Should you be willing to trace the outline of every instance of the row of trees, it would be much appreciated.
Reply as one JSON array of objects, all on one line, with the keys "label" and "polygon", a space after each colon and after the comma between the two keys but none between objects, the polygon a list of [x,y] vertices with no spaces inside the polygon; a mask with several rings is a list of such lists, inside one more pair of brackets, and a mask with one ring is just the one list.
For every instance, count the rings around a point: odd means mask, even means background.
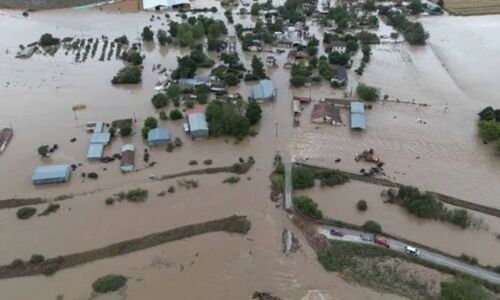
[{"label": "row of trees", "polygon": [[405,38],[410,44],[414,44],[419,45],[425,44],[429,36],[428,32],[425,31],[421,23],[417,22],[413,22],[409,21],[403,13],[392,11],[386,8],[380,7],[379,12],[380,15],[384,15],[388,20],[389,24],[398,30],[402,32]]},{"label": "row of trees", "polygon": [[198,44],[194,50],[188,55],[181,57],[176,58],[178,62],[178,67],[172,73],[172,79],[186,78],[190,78],[194,77],[198,68],[208,68],[212,67],[215,63],[215,61],[211,59],[203,52],[203,48],[201,44]]},{"label": "row of trees", "polygon": [[220,37],[227,34],[227,28],[225,24],[222,20],[215,20],[201,15],[197,17],[189,17],[187,23],[179,23],[172,21],[169,24],[169,32],[173,42],[180,45],[182,47],[193,47],[198,43],[200,39],[207,38],[207,48],[211,51],[219,51],[225,47],[225,43],[219,40]]}]

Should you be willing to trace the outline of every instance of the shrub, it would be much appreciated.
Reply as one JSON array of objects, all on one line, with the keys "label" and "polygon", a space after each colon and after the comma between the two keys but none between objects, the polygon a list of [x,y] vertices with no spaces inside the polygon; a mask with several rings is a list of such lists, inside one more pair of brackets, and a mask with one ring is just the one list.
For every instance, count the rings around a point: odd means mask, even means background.
[{"label": "shrub", "polygon": [[162,108],[168,105],[168,102],[169,100],[166,94],[162,93],[157,93],[159,94],[155,94],[151,100],[151,101],[153,105],[156,109]]},{"label": "shrub", "polygon": [[139,188],[135,188],[137,189],[129,190],[126,194],[126,199],[131,202],[141,202],[146,200],[148,196],[148,190],[143,189]]},{"label": "shrub", "polygon": [[199,163],[195,160],[190,160],[188,164],[191,165],[196,165]]},{"label": "shrub", "polygon": [[170,112],[170,119],[173,120],[179,120],[183,118],[183,116],[182,112],[176,109],[175,109],[171,111]]},{"label": "shrub", "polygon": [[42,274],[49,276],[55,274],[59,268],[59,266],[57,263],[51,262],[50,263],[46,263],[42,268]]},{"label": "shrub", "polygon": [[478,284],[474,282],[466,280],[457,280],[450,282],[441,282],[440,300],[456,300],[458,299],[463,300],[469,300],[490,299],[490,295]]},{"label": "shrub", "polygon": [[165,111],[161,110],[163,111],[160,111],[159,116],[160,120],[168,120],[168,117]]},{"label": "shrub", "polygon": [[175,193],[175,187],[174,186],[170,186],[167,191],[169,193]]},{"label": "shrub", "polygon": [[317,205],[310,197],[304,196],[298,196],[293,198],[293,202],[296,209],[301,213],[306,216],[314,219],[318,219],[318,220],[323,218],[323,214],[321,210],[319,209]]},{"label": "shrub", "polygon": [[40,38],[39,42],[40,46],[44,47],[57,45],[60,43],[60,39],[58,38],[53,37],[50,33],[44,33]]},{"label": "shrub", "polygon": [[87,174],[87,177],[91,179],[98,179],[98,174],[94,172],[91,172]]},{"label": "shrub", "polygon": [[301,189],[310,188],[314,186],[315,185],[315,181],[314,173],[310,170],[308,168],[300,167],[294,167],[292,170],[292,183],[294,188],[297,189]]},{"label": "shrub", "polygon": [[284,186],[284,176],[280,174],[274,174],[271,176],[271,180],[273,188],[277,189],[278,190],[283,190]]},{"label": "shrub", "polygon": [[148,129],[153,129],[157,128],[158,124],[158,122],[155,117],[149,116],[151,117],[147,117],[144,122],[144,126],[150,128]]},{"label": "shrub", "polygon": [[105,199],[105,203],[106,205],[110,205],[114,204],[114,199],[111,197],[109,197]]},{"label": "shrub", "polygon": [[131,126],[127,124],[128,125],[123,125],[120,129],[120,135],[126,137],[124,136],[129,136],[132,132],[132,128]]},{"label": "shrub", "polygon": [[140,65],[141,65],[143,61],[143,57],[139,52],[135,51],[128,51],[123,53],[122,58],[128,62],[129,63],[135,66]]},{"label": "shrub", "polygon": [[359,83],[356,89],[357,96],[364,100],[369,101],[376,101],[379,97],[379,91],[377,88],[366,85],[362,83]]},{"label": "shrub", "polygon": [[324,171],[315,176],[320,180],[320,184],[322,187],[327,186],[331,187],[336,185],[340,185],[343,184],[349,180],[348,177],[335,171]]},{"label": "shrub", "polygon": [[115,38],[114,42],[118,44],[122,44],[127,45],[129,44],[129,41],[126,35],[122,35],[124,36],[121,36],[117,38]]},{"label": "shrub", "polygon": [[207,159],[202,162],[206,165],[210,165],[214,162],[210,159]]},{"label": "shrub", "polygon": [[141,79],[142,73],[142,72],[140,68],[136,66],[126,66],[118,71],[118,72],[113,78],[111,81],[112,84],[135,84],[141,82],[142,78]]},{"label": "shrub", "polygon": [[171,152],[173,151],[175,147],[173,143],[172,142],[168,142],[166,150],[167,152]]},{"label": "shrub", "polygon": [[24,267],[24,262],[20,259],[16,259],[12,261],[9,266],[14,269],[16,269]]},{"label": "shrub", "polygon": [[362,227],[363,229],[364,230],[368,232],[375,233],[379,234],[382,233],[382,228],[380,224],[372,220],[369,220],[364,223]]},{"label": "shrub", "polygon": [[37,254],[35,254],[31,256],[30,261],[33,264],[37,264],[42,263],[45,259],[43,255]]},{"label": "shrub", "polygon": [[16,214],[19,219],[27,219],[33,216],[37,211],[37,209],[33,207],[24,207],[17,210]]},{"label": "shrub", "polygon": [[99,278],[93,282],[92,287],[95,293],[105,293],[117,291],[125,285],[127,281],[126,277],[122,275],[118,275],[110,274]]},{"label": "shrub", "polygon": [[42,156],[42,157],[46,157],[49,152],[49,145],[42,145],[40,146],[39,146],[37,150],[38,154]]},{"label": "shrub", "polygon": [[230,176],[232,177],[227,177],[229,178],[224,179],[223,183],[227,183],[234,184],[240,181],[240,177],[236,176]]},{"label": "shrub", "polygon": [[366,200],[364,200],[362,199],[357,202],[356,206],[359,211],[363,211],[363,212],[367,210],[368,207],[367,204]]},{"label": "shrub", "polygon": [[459,259],[463,261],[472,265],[477,265],[478,263],[478,259],[476,257],[470,256],[466,254],[461,254],[463,255],[460,255]]},{"label": "shrub", "polygon": [[143,29],[141,36],[144,41],[153,41],[154,35],[153,31],[147,26],[146,25]]},{"label": "shrub", "polygon": [[175,148],[176,147],[182,147],[183,143],[181,139],[178,137],[176,137],[174,141]]}]

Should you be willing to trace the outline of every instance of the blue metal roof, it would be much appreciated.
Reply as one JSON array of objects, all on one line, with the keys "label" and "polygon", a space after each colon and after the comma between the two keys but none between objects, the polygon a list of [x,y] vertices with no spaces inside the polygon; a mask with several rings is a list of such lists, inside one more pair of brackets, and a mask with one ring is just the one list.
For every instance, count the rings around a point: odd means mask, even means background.
[{"label": "blue metal roof", "polygon": [[168,129],[169,128],[154,128],[156,129],[151,129],[148,133],[148,142],[159,141],[165,141],[170,139],[170,133]]},{"label": "blue metal roof", "polygon": [[364,104],[360,102],[351,102],[350,109],[351,107],[351,113],[357,113],[364,114],[365,110],[364,109]]},{"label": "blue metal roof", "polygon": [[52,165],[40,166],[36,168],[33,172],[32,177],[32,182],[39,182],[66,181],[69,176],[71,170],[71,166],[67,164],[60,165]]},{"label": "blue metal roof", "polygon": [[188,115],[188,119],[190,131],[207,130],[208,130],[208,125],[206,121],[206,118],[204,113],[193,113]]},{"label": "blue metal roof", "polygon": [[351,115],[351,128],[354,129],[366,129],[366,123],[365,114],[353,113]]},{"label": "blue metal roof", "polygon": [[107,144],[110,140],[111,136],[110,133],[93,133],[91,136],[90,144]]},{"label": "blue metal roof", "polygon": [[258,84],[253,86],[252,89],[252,96],[255,100],[269,98],[273,96],[275,91],[274,85],[273,84],[271,80],[265,79],[267,80],[261,80]]},{"label": "blue metal roof", "polygon": [[102,144],[90,144],[88,150],[87,155],[87,159],[98,159],[102,158],[104,147],[104,145]]}]

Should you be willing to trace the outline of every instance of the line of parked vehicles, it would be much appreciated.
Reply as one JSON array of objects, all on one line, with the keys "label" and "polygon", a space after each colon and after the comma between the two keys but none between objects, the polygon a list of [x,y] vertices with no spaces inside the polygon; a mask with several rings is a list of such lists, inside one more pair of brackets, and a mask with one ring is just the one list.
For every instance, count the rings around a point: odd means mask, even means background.
[{"label": "line of parked vehicles", "polygon": [[[362,241],[375,243],[375,244],[388,248],[390,248],[390,244],[388,240],[381,237],[375,234],[360,234],[360,237]],[[404,252],[410,255],[416,256],[420,255],[420,250],[415,247],[410,246],[406,245],[404,248]],[[329,233],[333,236],[343,237],[344,233],[341,231],[335,229],[331,229]]]}]

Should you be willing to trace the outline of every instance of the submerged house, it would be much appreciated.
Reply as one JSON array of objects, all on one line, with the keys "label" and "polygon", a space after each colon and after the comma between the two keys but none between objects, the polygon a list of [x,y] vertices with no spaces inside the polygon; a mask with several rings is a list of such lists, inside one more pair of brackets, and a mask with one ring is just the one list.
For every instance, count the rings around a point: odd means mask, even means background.
[{"label": "submerged house", "polygon": [[160,10],[164,9],[181,8],[189,8],[191,5],[189,0],[142,0],[142,6],[143,10]]},{"label": "submerged house", "polygon": [[345,67],[341,66],[335,66],[334,70],[334,74],[330,81],[331,81],[331,83],[336,85],[339,86],[343,86],[347,84],[348,78],[347,73]]},{"label": "submerged house", "polygon": [[90,160],[100,160],[102,157],[103,156],[104,144],[90,144],[87,153],[87,159]]},{"label": "submerged house", "polygon": [[[90,160],[98,160],[102,158],[103,157],[104,147],[106,145],[110,142],[111,136],[112,135],[108,132],[95,132],[94,128],[94,133],[91,135],[89,147],[87,153],[87,159]],[[97,125],[95,128],[98,128]],[[100,122],[96,123],[97,124]]]},{"label": "submerged house", "polygon": [[366,124],[365,113],[364,104],[360,102],[352,102],[350,106],[351,112],[351,129],[364,130],[366,129]]},{"label": "submerged house", "polygon": [[133,144],[126,144],[122,146],[121,151],[121,156],[120,167],[123,172],[130,172],[134,170],[135,156],[135,148]]},{"label": "submerged house", "polygon": [[347,44],[345,41],[341,41],[337,40],[332,43],[331,53],[332,52],[345,53],[347,49]]},{"label": "submerged house", "polygon": [[207,122],[205,114],[201,112],[198,112],[194,113],[188,114],[188,122],[189,132],[193,138],[200,137],[205,137],[209,135],[209,131]]},{"label": "submerged house", "polygon": [[271,80],[267,79],[259,81],[259,84],[253,86],[251,91],[251,95],[248,100],[262,102],[274,101],[276,100],[277,90],[274,86]]},{"label": "submerged house", "polygon": [[149,130],[148,135],[148,145],[150,146],[165,145],[170,141],[170,132],[167,128],[163,127],[161,128],[157,128]]},{"label": "submerged house", "polygon": [[0,153],[2,153],[5,149],[8,144],[12,138],[13,134],[13,129],[9,128],[2,128],[4,129],[0,130]]},{"label": "submerged house", "polygon": [[32,180],[33,184],[42,184],[57,183],[64,182],[68,180],[71,172],[71,166],[68,164],[63,164],[61,165],[52,165],[40,166],[36,168],[33,172],[32,176]]},{"label": "submerged house", "polygon": [[311,117],[311,121],[314,123],[327,123],[333,125],[342,125],[342,122],[340,114],[340,109],[336,107],[332,104],[327,102],[323,102],[314,105],[313,110]]}]

